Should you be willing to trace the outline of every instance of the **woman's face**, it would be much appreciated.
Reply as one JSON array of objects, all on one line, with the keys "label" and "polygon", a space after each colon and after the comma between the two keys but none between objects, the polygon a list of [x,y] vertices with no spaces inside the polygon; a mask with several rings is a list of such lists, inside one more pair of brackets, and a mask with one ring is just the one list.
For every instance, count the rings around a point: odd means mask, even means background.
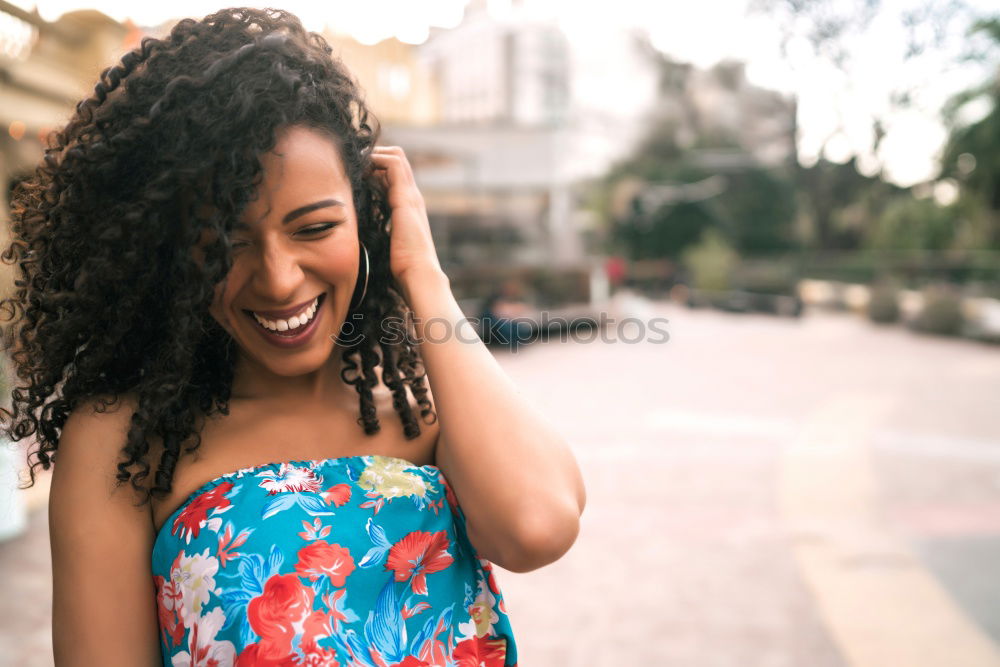
[{"label": "woman's face", "polygon": [[232,235],[233,265],[225,280],[217,284],[211,315],[233,336],[245,356],[279,376],[295,376],[318,369],[330,358],[358,277],[359,261],[358,228],[351,187],[336,145],[322,132],[294,125],[279,133],[276,148],[261,159],[265,174],[256,198],[246,209]]}]

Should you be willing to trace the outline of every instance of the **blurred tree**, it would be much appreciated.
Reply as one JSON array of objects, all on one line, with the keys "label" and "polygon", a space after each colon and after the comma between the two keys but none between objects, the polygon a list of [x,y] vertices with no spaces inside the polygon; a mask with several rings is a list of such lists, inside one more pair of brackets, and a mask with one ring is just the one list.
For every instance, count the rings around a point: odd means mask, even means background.
[{"label": "blurred tree", "polygon": [[[700,241],[706,229],[716,228],[739,253],[764,254],[787,250],[795,246],[792,224],[795,216],[795,197],[787,169],[761,166],[747,146],[742,145],[738,132],[711,115],[719,110],[700,108],[688,86],[693,66],[677,62],[653,49],[648,52],[660,68],[661,115],[653,121],[637,149],[608,172],[602,189],[610,194],[593,197],[603,218],[613,223],[609,239],[613,250],[626,252],[633,259],[662,258],[679,259],[686,248]],[[702,74],[717,79],[720,86],[730,89],[743,85],[744,70],[741,64],[720,65]],[[771,91],[750,90],[756,101],[770,102]],[[722,156],[722,165],[712,164],[713,156]]]},{"label": "blurred tree", "polygon": [[903,196],[908,190],[874,177],[863,176],[857,169],[856,158],[852,157],[847,162],[840,164],[822,158],[810,167],[800,166],[798,170],[799,204],[812,222],[811,236],[808,245],[821,250],[854,250],[863,245],[870,221],[878,217],[894,197]]},{"label": "blurred tree", "polygon": [[[870,51],[864,44],[880,41],[877,32],[888,18],[902,26],[905,36],[898,58],[915,75],[898,77],[886,83],[884,101],[850,109],[852,116],[867,112],[871,126],[871,147],[863,151],[876,166],[871,179],[857,173],[856,160],[840,166],[825,159],[826,146],[834,137],[844,134],[844,110],[834,109],[841,122],[833,127],[819,147],[819,160],[812,168],[796,164],[795,184],[799,192],[799,203],[810,223],[811,246],[821,250],[846,250],[858,247],[865,235],[863,224],[879,215],[900,192],[898,188],[881,188],[874,181],[884,176],[880,147],[897,112],[921,108],[922,90],[930,76],[946,77],[948,68],[957,66],[952,59],[944,56],[961,48],[963,27],[972,23],[972,9],[962,0],[922,1],[902,4],[871,0],[849,3],[832,0],[751,0],[749,10],[772,18],[780,31],[780,52],[789,68],[797,72],[803,62],[819,61],[842,73],[844,82],[854,81],[857,74],[871,68]],[[922,109],[927,114],[936,113],[936,109]],[[809,58],[801,58],[804,51],[809,53]]]},{"label": "blurred tree", "polygon": [[648,213],[644,212],[641,205],[637,200],[634,214],[616,226],[616,237],[623,242],[631,259],[677,258],[685,248],[697,242],[705,229],[719,225],[711,209],[701,202],[680,202],[674,205],[660,206]]},{"label": "blurred tree", "polygon": [[883,212],[873,221],[868,232],[867,245],[873,250],[920,254],[924,251],[940,251],[952,248],[956,229],[953,223],[953,214],[948,208],[940,206],[932,197],[921,199],[906,194],[893,198]]},{"label": "blurred tree", "polygon": [[[906,3],[889,3],[882,0],[862,0],[858,2],[842,2],[838,0],[749,0],[748,13],[766,15],[777,25],[780,35],[779,50],[788,67],[798,72],[802,62],[817,60],[844,74],[844,81],[852,81],[857,73],[872,69],[871,50],[865,48],[865,41],[885,44],[886,40],[878,33],[887,19],[901,25],[905,36],[898,56],[910,70],[922,76],[905,76],[886,82],[884,103],[870,104],[864,108],[851,108],[852,114],[867,113],[871,124],[872,159],[879,160],[878,149],[887,132],[889,118],[898,111],[918,106],[928,77],[934,74],[943,75],[955,64],[940,56],[952,52],[965,41],[961,32],[976,18],[973,11],[964,0],[922,0]],[[842,123],[830,131],[827,141],[843,131],[844,110],[835,110]],[[810,52],[810,58],[802,58],[803,50]],[[818,153],[823,156],[825,142]]]},{"label": "blurred tree", "polygon": [[622,164],[606,182],[612,187],[617,183],[638,178],[641,184],[624,214],[616,216],[612,240],[616,247],[625,250],[633,258],[679,258],[687,247],[699,241],[707,228],[717,228],[741,254],[759,255],[789,250],[796,246],[792,231],[795,208],[794,190],[787,176],[781,171],[752,166],[728,171],[721,175],[689,163],[690,155],[684,154],[672,161],[655,160],[640,149],[633,162]]},{"label": "blurred tree", "polygon": [[712,291],[722,291],[730,288],[733,273],[739,261],[739,256],[718,229],[709,228],[704,231],[698,243],[686,249],[682,256],[683,263],[691,273],[690,285],[697,289]]},{"label": "blurred tree", "polygon": [[743,254],[761,255],[793,249],[797,245],[793,236],[792,227],[796,207],[794,187],[785,173],[761,168],[750,168],[727,175],[728,189],[721,198],[721,204],[727,212],[727,217],[735,222],[732,229],[736,246]]},{"label": "blurred tree", "polygon": [[[988,47],[981,52],[970,57],[988,61],[993,67],[994,75],[981,85],[955,95],[944,108],[943,115],[950,132],[941,160],[941,178],[952,178],[959,182],[964,191],[979,200],[986,210],[988,220],[987,247],[1000,250],[1000,17],[976,21],[969,34],[987,36]],[[985,107],[985,114],[973,122],[962,122],[963,113],[975,104]]]}]

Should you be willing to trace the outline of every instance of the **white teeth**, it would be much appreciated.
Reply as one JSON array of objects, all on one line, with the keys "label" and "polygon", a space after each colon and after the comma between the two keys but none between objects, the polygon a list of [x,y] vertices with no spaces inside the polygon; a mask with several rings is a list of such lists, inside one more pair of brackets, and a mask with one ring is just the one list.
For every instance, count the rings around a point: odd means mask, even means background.
[{"label": "white teeth", "polygon": [[270,320],[263,318],[255,313],[252,314],[260,325],[272,331],[283,331],[293,330],[307,324],[314,316],[318,307],[318,296],[312,303],[312,304],[299,314],[287,319]]}]

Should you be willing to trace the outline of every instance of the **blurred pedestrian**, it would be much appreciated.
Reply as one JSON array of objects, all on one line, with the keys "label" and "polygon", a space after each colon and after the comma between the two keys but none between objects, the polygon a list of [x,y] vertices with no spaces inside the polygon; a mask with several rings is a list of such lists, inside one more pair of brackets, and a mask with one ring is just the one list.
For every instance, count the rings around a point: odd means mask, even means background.
[{"label": "blurred pedestrian", "polygon": [[605,270],[610,286],[610,290],[612,294],[620,288],[625,281],[626,273],[626,263],[624,258],[619,255],[614,255],[607,258],[605,262]]},{"label": "blurred pedestrian", "polygon": [[511,278],[503,282],[499,290],[490,295],[484,302],[480,317],[480,329],[485,342],[490,345],[514,351],[532,337],[532,324],[530,319],[534,311],[524,298],[524,287],[517,279]]}]

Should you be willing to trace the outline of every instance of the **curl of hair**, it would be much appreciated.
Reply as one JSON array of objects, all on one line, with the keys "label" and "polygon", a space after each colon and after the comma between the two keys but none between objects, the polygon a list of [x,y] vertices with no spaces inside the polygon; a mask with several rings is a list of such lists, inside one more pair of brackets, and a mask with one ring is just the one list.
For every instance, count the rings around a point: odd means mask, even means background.
[{"label": "curl of hair", "polygon": [[[367,296],[349,317],[361,319],[364,336],[356,344],[343,346],[343,379],[356,387],[360,405],[359,423],[367,435],[380,430],[372,395],[379,363],[407,438],[416,438],[421,429],[405,395],[409,387],[427,424],[436,418],[424,384],[426,376],[411,336],[387,343],[379,325],[389,317],[407,322],[408,310],[388,267],[389,207],[384,187],[373,176],[370,153],[379,135],[379,125],[367,108],[361,90],[322,36],[306,31],[296,17],[282,10],[222,9],[200,20],[182,19],[163,40],[149,37],[101,75],[92,96],[80,102],[65,128],[53,134],[34,176],[18,184],[12,199],[12,241],[0,258],[17,269],[14,294],[0,302],[5,325],[3,339],[17,375],[10,410],[0,408],[5,434],[15,441],[35,435],[36,447],[28,454],[31,485],[39,465],[47,471],[55,458],[60,432],[72,409],[93,398],[101,411],[128,394],[136,405],[116,473],[119,485],[129,481],[145,501],[168,494],[179,457],[201,445],[200,421],[216,412],[228,415],[237,345],[209,314],[215,287],[231,269],[230,233],[264,174],[259,157],[274,147],[279,129],[301,124],[326,133],[338,146],[352,189],[360,238],[372,257]],[[150,442],[158,441],[160,456],[152,462]]]}]

